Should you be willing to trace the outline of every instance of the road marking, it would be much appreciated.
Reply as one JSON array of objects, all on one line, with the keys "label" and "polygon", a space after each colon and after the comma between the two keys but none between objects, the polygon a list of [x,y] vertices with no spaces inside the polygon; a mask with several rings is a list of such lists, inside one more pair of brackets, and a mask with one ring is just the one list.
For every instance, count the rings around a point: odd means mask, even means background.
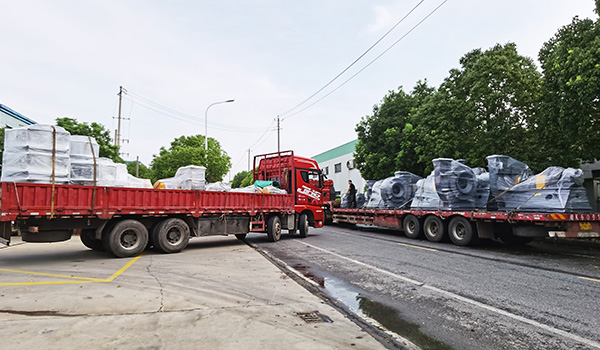
[{"label": "road marking", "polygon": [[415,245],[408,244],[404,243],[398,243],[396,244],[408,247],[420,249],[430,251],[437,252],[438,250],[436,249],[423,247]]},{"label": "road marking", "polygon": [[598,282],[600,283],[600,279],[599,279],[584,277],[581,276],[579,277],[578,278],[591,281]]},{"label": "road marking", "polygon": [[448,291],[443,290],[409,278],[391,272],[359,261],[319,247],[313,245],[305,242],[298,241],[298,242],[315,249],[354,263],[358,265],[366,267],[389,276],[391,276],[411,284],[416,285],[444,295],[447,297],[467,303],[481,308],[513,319],[561,336],[595,348],[600,349],[600,343],[592,340],[587,339],[571,333],[541,323],[509,312],[465,297],[459,295]]},{"label": "road marking", "polygon": [[103,279],[84,277],[71,276],[45,273],[28,271],[18,270],[4,269],[0,268],[0,272],[1,271],[26,274],[44,276],[72,279],[75,279],[71,281],[58,281],[36,282],[28,282],[6,283],[0,283],[0,286],[11,286],[34,285],[42,285],[63,284],[86,283],[109,283],[111,282],[123,273],[129,268],[143,256],[143,253],[130,261],[120,269],[107,279]]}]

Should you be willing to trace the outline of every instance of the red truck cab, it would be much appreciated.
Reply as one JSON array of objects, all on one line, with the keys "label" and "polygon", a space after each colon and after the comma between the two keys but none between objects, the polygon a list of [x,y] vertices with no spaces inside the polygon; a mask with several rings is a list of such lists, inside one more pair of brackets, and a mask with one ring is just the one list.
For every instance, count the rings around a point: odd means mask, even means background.
[{"label": "red truck cab", "polygon": [[260,180],[265,181],[275,181],[279,183],[281,187],[294,197],[294,204],[296,225],[294,225],[301,233],[311,225],[316,228],[324,226],[324,214],[323,209],[324,199],[322,194],[324,185],[323,175],[319,169],[317,162],[311,159],[294,155],[293,151],[284,151],[256,156],[254,160],[254,172],[253,177],[254,181]]}]

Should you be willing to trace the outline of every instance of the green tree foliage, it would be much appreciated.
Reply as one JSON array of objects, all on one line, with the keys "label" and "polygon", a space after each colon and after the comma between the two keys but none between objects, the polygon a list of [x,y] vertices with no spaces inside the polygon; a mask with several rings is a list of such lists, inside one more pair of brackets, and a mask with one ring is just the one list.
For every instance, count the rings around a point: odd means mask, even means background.
[{"label": "green tree foliage", "polygon": [[253,184],[253,174],[252,172],[248,172],[248,173],[242,180],[239,187],[245,187],[249,186]]},{"label": "green tree foliage", "polygon": [[[136,177],[141,178],[150,179],[154,182],[156,179],[153,175],[152,169],[148,168],[148,167],[141,163],[139,163],[139,176]],[[128,173],[134,176],[136,176],[136,161],[130,161],[132,162],[127,162],[127,167]]]},{"label": "green tree foliage", "polygon": [[[545,43],[539,53],[539,58],[544,76],[544,84],[543,114],[538,120],[540,134],[549,142],[546,152],[549,156],[548,163],[564,166],[579,166],[580,161],[590,162],[600,158],[600,22],[589,19],[580,19],[575,17],[570,24],[559,29],[555,36]],[[597,10],[600,6],[600,2],[596,1]]]},{"label": "green tree foliage", "polygon": [[237,188],[242,187],[241,184],[244,179],[250,174],[251,176],[251,172],[249,171],[240,171],[242,172],[238,172],[234,177],[232,181],[232,188]]},{"label": "green tree foliage", "polygon": [[112,144],[112,140],[110,136],[110,132],[102,125],[95,122],[89,124],[85,122],[80,123],[74,118],[63,117],[63,118],[56,118],[56,125],[62,127],[73,135],[84,135],[93,137],[99,145],[99,157],[106,157],[111,159],[115,162],[124,163],[124,160],[119,155],[119,151],[118,147]]},{"label": "green tree foliage", "polygon": [[217,182],[222,180],[223,176],[227,173],[231,166],[230,157],[222,150],[218,141],[209,137],[208,152],[208,157],[206,156],[204,142],[204,136],[200,135],[194,136],[183,136],[178,138],[171,142],[171,145],[168,150],[161,146],[158,156],[154,155],[151,164],[151,168],[156,179],[168,178],[174,176],[179,167],[190,165],[206,166],[206,178],[207,182]]},{"label": "green tree foliage", "polygon": [[485,157],[492,154],[506,154],[528,163],[535,169],[538,162],[539,152],[535,147],[536,142],[530,119],[536,115],[541,89],[541,76],[531,59],[518,54],[515,44],[509,43],[503,46],[497,45],[486,51],[478,49],[468,53],[460,59],[461,68],[451,70],[449,75],[433,95],[427,98],[421,107],[415,112],[413,120],[417,120],[416,133],[418,142],[416,149],[420,162],[427,164],[427,172],[432,170],[432,159],[443,157],[458,159],[465,159],[470,166],[487,166]]},{"label": "green tree foliage", "polygon": [[426,164],[420,160],[415,152],[415,147],[418,142],[415,131],[416,121],[413,116],[413,112],[418,109],[427,96],[431,95],[435,89],[427,86],[427,81],[418,83],[410,94],[403,91],[401,87],[396,91],[390,91],[383,99],[379,105],[375,105],[373,109],[373,115],[363,117],[356,128],[358,139],[354,155],[357,165],[363,177],[370,179],[380,179],[393,175],[394,171],[401,170],[410,171],[417,174],[423,174]]}]

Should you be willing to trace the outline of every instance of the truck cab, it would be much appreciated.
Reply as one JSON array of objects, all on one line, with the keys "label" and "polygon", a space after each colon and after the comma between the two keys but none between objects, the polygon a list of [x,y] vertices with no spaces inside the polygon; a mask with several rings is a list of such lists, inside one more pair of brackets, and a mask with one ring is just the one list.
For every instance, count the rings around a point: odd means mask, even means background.
[{"label": "truck cab", "polygon": [[324,220],[323,206],[324,202],[323,194],[324,181],[324,177],[318,166],[317,162],[311,159],[294,155],[293,151],[284,151],[256,156],[254,159],[254,170],[253,177],[254,181],[260,180],[277,182],[283,189],[294,196],[295,221],[294,230],[298,230],[301,236],[308,230],[308,225],[317,228],[323,226]]}]

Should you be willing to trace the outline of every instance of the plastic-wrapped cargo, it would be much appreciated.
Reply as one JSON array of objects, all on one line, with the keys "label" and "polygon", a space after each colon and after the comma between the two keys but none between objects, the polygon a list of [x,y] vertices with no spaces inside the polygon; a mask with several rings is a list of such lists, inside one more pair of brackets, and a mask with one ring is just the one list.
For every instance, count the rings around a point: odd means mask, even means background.
[{"label": "plastic-wrapped cargo", "polygon": [[464,162],[448,158],[438,158],[433,160],[435,183],[435,188],[441,200],[441,206],[437,209],[446,210],[474,210],[478,209],[485,210],[489,196],[489,175],[484,169],[480,168],[473,169],[464,164]]},{"label": "plastic-wrapped cargo", "polygon": [[70,139],[70,163],[71,167],[70,172],[70,180],[72,184],[81,185],[94,185],[94,158],[99,158],[99,146],[95,139],[87,136],[77,135],[72,135]]},{"label": "plastic-wrapped cargo", "polygon": [[260,187],[253,184],[248,186],[239,188],[231,189],[230,193],[231,192],[246,193],[255,193],[276,194],[287,194],[287,191],[284,190],[271,185]]},{"label": "plastic-wrapped cargo", "polygon": [[556,213],[573,212],[590,212],[592,209],[588,200],[585,188],[582,185],[584,180],[582,169],[565,168],[554,166],[546,169],[540,173],[514,185],[500,196],[503,200],[501,210],[509,211],[540,212],[552,212]]},{"label": "plastic-wrapped cargo", "polygon": [[416,186],[415,194],[410,207],[413,210],[437,210],[442,207],[442,202],[436,190],[435,179],[435,173],[433,172],[424,179],[417,181]]},{"label": "plastic-wrapped cargo", "polygon": [[376,181],[377,180],[367,180],[366,183],[366,187],[365,200],[368,204],[368,202],[370,199],[372,192],[373,187]]},{"label": "plastic-wrapped cargo", "polygon": [[490,187],[490,193],[491,197],[487,207],[490,210],[496,210],[503,211],[507,210],[504,203],[505,199],[504,193],[517,184],[526,180],[533,175],[528,165],[509,156],[503,155],[491,155],[486,157],[488,164]]},{"label": "plastic-wrapped cargo", "polygon": [[127,185],[124,187],[133,188],[153,188],[152,184],[150,180],[151,179],[138,178],[130,174],[127,174]]},{"label": "plastic-wrapped cargo", "polygon": [[[356,193],[356,208],[361,208],[365,206],[366,200],[365,195],[361,193]],[[347,193],[341,198],[341,202],[340,207],[343,208],[350,208],[350,195],[351,194]]]},{"label": "plastic-wrapped cargo", "polygon": [[221,182],[217,182],[215,183],[208,183],[206,186],[205,190],[207,191],[224,192],[231,191],[231,183]]},{"label": "plastic-wrapped cargo", "polygon": [[180,167],[177,171],[174,177],[159,180],[154,184],[154,188],[165,189],[201,190],[205,190],[206,186],[205,176],[206,168],[202,166],[188,165],[189,166]]},{"label": "plastic-wrapped cargo", "polygon": [[397,171],[393,177],[389,177],[385,179],[377,181],[372,186],[370,198],[367,204],[367,208],[394,209],[408,208],[415,193],[417,181],[421,179],[421,177],[406,171]]},{"label": "plastic-wrapped cargo", "polygon": [[374,209],[378,208],[383,207],[383,200],[380,193],[381,185],[382,184],[384,180],[379,180],[374,182],[372,187],[371,194],[366,206],[368,208]]},{"label": "plastic-wrapped cargo", "polygon": [[[21,128],[5,130],[3,162],[1,181],[48,183],[54,182],[58,184],[69,184],[70,170],[70,159],[69,155],[70,145],[70,135],[63,127],[39,124],[35,124]],[[54,167],[54,180],[52,177]]]}]

